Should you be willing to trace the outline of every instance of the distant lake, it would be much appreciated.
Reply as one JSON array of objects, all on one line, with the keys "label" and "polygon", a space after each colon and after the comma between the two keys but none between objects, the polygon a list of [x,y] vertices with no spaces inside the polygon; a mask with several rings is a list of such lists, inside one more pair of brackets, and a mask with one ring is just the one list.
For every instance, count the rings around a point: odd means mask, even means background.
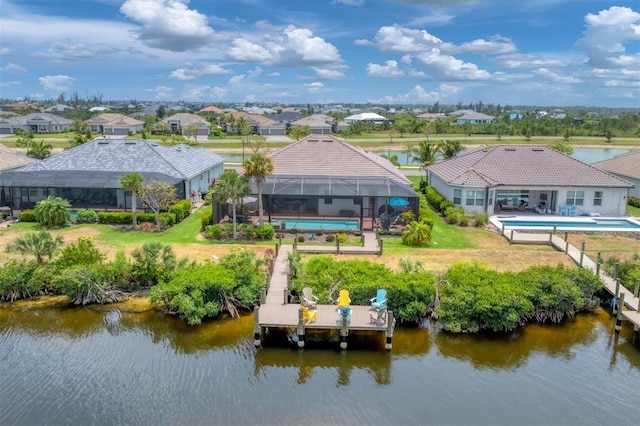
[{"label": "distant lake", "polygon": [[[595,162],[609,159],[615,156],[629,152],[629,149],[619,148],[574,148],[574,153],[572,157],[589,164]],[[390,151],[375,151],[379,155],[397,155],[400,165],[405,165],[412,164],[417,165],[417,163],[412,163],[410,155],[403,151]],[[227,163],[242,163],[242,154],[232,153],[218,154],[224,158]],[[248,158],[246,154],[244,158]]]}]

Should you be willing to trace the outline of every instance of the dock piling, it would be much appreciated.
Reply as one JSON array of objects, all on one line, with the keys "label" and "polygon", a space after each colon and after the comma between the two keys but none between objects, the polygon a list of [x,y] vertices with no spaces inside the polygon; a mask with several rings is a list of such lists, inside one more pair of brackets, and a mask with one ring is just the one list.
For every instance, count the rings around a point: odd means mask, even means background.
[{"label": "dock piling", "polygon": [[259,347],[261,346],[261,337],[260,339],[261,329],[259,323],[259,307],[254,305],[254,346]]},{"label": "dock piling", "polygon": [[634,291],[633,293],[635,297],[639,297],[640,295],[640,279],[636,279],[635,282]]},{"label": "dock piling", "polygon": [[619,309],[619,304],[618,306],[620,291],[620,279],[618,278],[617,277],[615,281],[616,283],[614,298],[614,304],[612,313],[616,315]]},{"label": "dock piling", "polygon": [[583,267],[583,262],[585,251],[585,243],[584,240],[581,244],[580,259],[579,266],[582,267]]},{"label": "dock piling", "polygon": [[304,307],[300,305],[298,312],[298,322],[297,331],[298,339],[298,343],[297,343],[299,348],[304,348],[305,344],[305,328]]},{"label": "dock piling", "polygon": [[615,333],[619,333],[621,331],[622,313],[624,305],[624,298],[625,294],[623,293],[619,296],[618,303],[618,310],[616,318]]},{"label": "dock piling", "polygon": [[262,304],[266,303],[266,297],[267,291],[266,287],[262,287],[261,289],[260,302]]},{"label": "dock piling", "polygon": [[346,310],[342,310],[341,313],[341,317],[340,340],[340,349],[342,350],[346,350],[348,345],[347,341],[348,333],[348,311]]},{"label": "dock piling", "polygon": [[395,325],[395,319],[393,313],[393,311],[388,311],[387,314],[388,320],[387,329],[385,333],[386,335],[385,349],[389,352],[392,348],[392,338]]}]

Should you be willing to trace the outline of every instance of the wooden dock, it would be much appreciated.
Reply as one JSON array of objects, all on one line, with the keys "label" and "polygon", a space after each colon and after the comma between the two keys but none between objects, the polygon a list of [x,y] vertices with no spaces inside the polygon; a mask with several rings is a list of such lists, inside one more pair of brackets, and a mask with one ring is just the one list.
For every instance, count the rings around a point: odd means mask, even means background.
[{"label": "wooden dock", "polygon": [[588,257],[584,252],[584,242],[581,250],[575,247],[552,231],[544,233],[526,232],[519,232],[513,229],[504,229],[500,232],[508,240],[510,244],[547,244],[565,253],[580,267],[590,269],[600,277],[607,291],[614,297],[613,312],[617,317],[616,326],[616,331],[620,331],[620,323],[623,318],[632,323],[636,332],[640,330],[640,299],[637,288],[633,291],[621,285],[618,280],[610,276],[600,268],[599,264]]},{"label": "wooden dock", "polygon": [[[257,346],[261,344],[260,339],[261,330],[266,327],[296,328],[299,346],[304,347],[304,337],[306,330],[339,330],[341,337],[341,347],[346,350],[348,331],[371,331],[386,332],[386,349],[391,350],[391,340],[395,323],[393,312],[385,310],[381,313],[371,310],[369,306],[351,305],[351,319],[345,323],[338,313],[336,305],[318,305],[316,309],[312,311],[313,318],[305,317],[303,306],[297,303],[289,303],[289,264],[288,257],[297,247],[288,245],[279,247],[267,293],[263,303],[255,309],[254,341]],[[344,247],[338,253],[378,253],[379,249],[377,236],[373,232],[369,232],[369,238],[365,238],[365,244],[361,247]],[[333,251],[320,250],[321,246],[307,246],[298,246],[298,250],[310,253],[336,253],[336,247],[326,247]]]}]

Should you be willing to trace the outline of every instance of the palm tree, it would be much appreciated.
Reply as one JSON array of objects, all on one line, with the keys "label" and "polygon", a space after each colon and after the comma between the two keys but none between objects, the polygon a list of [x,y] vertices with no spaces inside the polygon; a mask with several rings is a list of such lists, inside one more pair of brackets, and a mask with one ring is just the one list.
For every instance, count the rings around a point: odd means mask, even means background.
[{"label": "palm tree", "polygon": [[120,184],[122,188],[126,191],[131,191],[132,197],[132,212],[133,228],[136,229],[137,227],[137,214],[136,210],[137,204],[137,195],[141,190],[143,186],[144,181],[144,177],[139,173],[128,173],[120,177]]},{"label": "palm tree", "polygon": [[47,198],[38,202],[34,210],[34,215],[39,224],[49,228],[66,225],[70,219],[71,213],[71,206],[68,200],[58,197],[48,196]]},{"label": "palm tree", "polygon": [[213,189],[213,195],[219,202],[232,204],[233,234],[233,240],[237,239],[236,207],[241,204],[244,197],[248,196],[250,192],[248,177],[239,174],[235,169],[227,169],[217,179]]},{"label": "palm tree", "polygon": [[455,141],[447,140],[441,140],[438,147],[439,151],[444,159],[448,159],[452,158],[456,156],[465,149],[462,145],[460,141],[456,140]]},{"label": "palm tree", "polygon": [[259,153],[251,155],[251,158],[243,163],[244,175],[255,180],[258,191],[258,200],[259,222],[260,227],[263,223],[263,210],[262,187],[267,177],[273,173],[274,167],[272,160],[264,155]]},{"label": "palm tree", "polygon": [[16,251],[22,254],[35,256],[37,264],[43,264],[46,256],[50,261],[57,249],[62,245],[63,241],[61,236],[53,237],[48,231],[31,231],[17,238],[10,244],[9,249],[11,251]]},{"label": "palm tree", "polygon": [[51,144],[46,144],[43,139],[39,142],[33,141],[29,143],[27,150],[26,155],[38,159],[42,159],[50,157],[52,152],[53,148]]},{"label": "palm tree", "polygon": [[426,170],[429,165],[436,163],[438,159],[439,149],[437,144],[426,141],[420,141],[414,153],[413,162],[420,163],[420,170],[424,170],[426,175]]},{"label": "palm tree", "polygon": [[409,223],[402,234],[402,244],[414,247],[423,246],[431,242],[431,228],[427,223],[421,222],[414,221],[414,222]]}]

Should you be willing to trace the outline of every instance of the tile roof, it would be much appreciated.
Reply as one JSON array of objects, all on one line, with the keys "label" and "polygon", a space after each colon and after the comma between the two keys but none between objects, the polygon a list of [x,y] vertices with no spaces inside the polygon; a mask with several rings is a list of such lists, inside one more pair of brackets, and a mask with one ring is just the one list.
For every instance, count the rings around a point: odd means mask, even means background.
[{"label": "tile roof", "polygon": [[295,121],[290,124],[300,126],[308,126],[311,128],[332,128],[331,124],[327,123],[326,119],[319,116],[312,115]]},{"label": "tile roof", "polygon": [[184,126],[192,122],[196,122],[200,124],[209,126],[211,123],[204,118],[195,114],[187,113],[177,113],[165,118],[161,121],[168,123],[171,121],[179,121],[181,126]]},{"label": "tile roof", "polygon": [[167,147],[160,145],[153,141],[143,140],[108,139],[95,139],[82,145],[24,167],[18,171],[39,171],[112,172],[124,173],[135,172],[152,174],[156,173],[181,179],[189,179],[211,168],[224,162],[223,158],[203,148],[194,148],[184,144]]},{"label": "tile roof", "polygon": [[4,119],[0,119],[0,123],[11,123],[14,125],[27,125],[30,120],[36,119],[45,121],[49,123],[54,124],[68,125],[72,124],[72,120],[52,114],[48,113],[32,113],[25,115],[20,115]]},{"label": "tile roof", "polygon": [[15,150],[9,148],[4,145],[0,144],[0,170],[6,170],[18,168],[37,161],[36,159],[27,156]]},{"label": "tile roof", "polygon": [[631,178],[640,179],[640,150],[632,150],[630,152],[616,156],[610,159],[590,164],[599,169],[612,173],[620,175],[627,176]]},{"label": "tile roof", "polygon": [[456,185],[481,186],[495,186],[499,185],[518,186],[586,186],[609,187],[633,187],[631,183],[557,151],[545,145],[495,145],[466,151],[451,159],[440,162],[428,167],[429,172],[438,176],[446,182]]},{"label": "tile roof", "polygon": [[274,170],[273,175],[304,176],[335,176],[358,177],[384,177],[405,185],[411,183],[402,172],[386,159],[357,147],[350,145],[343,140],[331,135],[311,135],[269,154],[274,164]]},{"label": "tile roof", "polygon": [[112,126],[132,126],[143,125],[146,123],[137,119],[118,113],[104,113],[99,115],[86,120],[85,120],[88,124]]}]

